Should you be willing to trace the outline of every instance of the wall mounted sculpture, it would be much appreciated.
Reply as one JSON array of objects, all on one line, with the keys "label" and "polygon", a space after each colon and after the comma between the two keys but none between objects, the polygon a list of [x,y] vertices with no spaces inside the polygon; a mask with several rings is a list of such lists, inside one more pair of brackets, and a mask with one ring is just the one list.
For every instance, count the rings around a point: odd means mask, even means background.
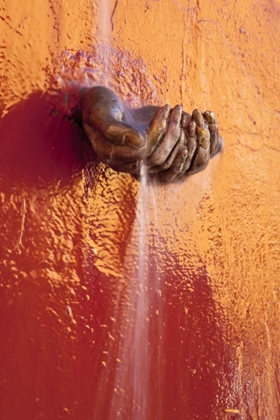
[{"label": "wall mounted sculpture", "polygon": [[135,109],[126,107],[113,91],[105,87],[98,86],[85,91],[82,96],[82,114],[83,126],[89,140],[100,160],[104,162],[117,171],[130,173],[138,179],[140,175],[140,163],[144,160],[150,178],[163,182],[177,181],[205,168],[211,158],[222,150],[223,141],[219,134],[218,126],[214,114],[210,111],[202,112],[196,108],[191,115],[183,111],[181,105],[176,105],[172,110],[168,104],[162,107],[150,106]]}]

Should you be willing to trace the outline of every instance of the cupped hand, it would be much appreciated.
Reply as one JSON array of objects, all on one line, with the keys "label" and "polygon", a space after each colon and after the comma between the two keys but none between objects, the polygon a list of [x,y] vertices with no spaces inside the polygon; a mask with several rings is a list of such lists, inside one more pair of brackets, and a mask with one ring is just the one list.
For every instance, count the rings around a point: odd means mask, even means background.
[{"label": "cupped hand", "polygon": [[130,173],[139,179],[141,162],[145,162],[149,176],[159,182],[169,182],[181,179],[186,175],[202,170],[207,164],[212,156],[220,151],[222,144],[222,140],[218,132],[218,127],[213,113],[206,111],[203,115],[200,110],[195,110],[191,116],[183,111],[180,105],[171,110],[168,104],[161,108],[155,107],[145,107],[137,109],[127,109],[113,91],[104,87],[95,87],[83,93],[82,102],[82,112],[83,126],[88,138],[100,160],[104,162],[117,171]]},{"label": "cupped hand", "polygon": [[[173,149],[168,154],[167,152],[156,156],[150,155],[147,160],[150,177],[162,183],[178,181],[184,177],[202,170],[206,167],[212,157],[221,151],[223,147],[223,141],[219,134],[218,126],[214,115],[210,110],[203,113],[197,109],[193,111],[192,116],[183,112],[181,114],[181,119],[179,122],[180,113],[177,105],[172,112],[178,117],[169,126],[172,131],[179,139]],[[171,133],[166,132],[166,137],[162,142],[158,144],[156,150],[165,149],[165,144],[172,138]],[[162,161],[157,160],[158,156],[165,157]],[[176,124],[176,130],[174,127]]]}]

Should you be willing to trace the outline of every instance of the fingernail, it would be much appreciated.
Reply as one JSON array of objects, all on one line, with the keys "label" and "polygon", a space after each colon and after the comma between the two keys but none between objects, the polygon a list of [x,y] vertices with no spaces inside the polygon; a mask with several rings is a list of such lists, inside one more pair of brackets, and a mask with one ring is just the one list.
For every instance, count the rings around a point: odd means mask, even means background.
[{"label": "fingernail", "polygon": [[159,126],[157,125],[159,124],[166,124],[170,113],[170,107],[167,103],[166,105],[158,109],[149,125],[150,129],[152,129]]},{"label": "fingernail", "polygon": [[216,122],[215,119],[214,113],[210,111],[205,111],[203,114],[203,116],[208,123],[210,124],[214,124]]},{"label": "fingernail", "polygon": [[176,105],[172,111],[171,114],[172,112],[172,118],[176,121],[174,122],[179,123],[181,120],[182,110],[182,106],[180,105]]},{"label": "fingernail", "polygon": [[193,112],[192,117],[199,126],[204,126],[204,122],[202,114],[200,110],[199,109],[195,109]]},{"label": "fingernail", "polygon": [[170,105],[166,104],[166,105],[162,107],[159,111],[159,113],[163,118],[167,118],[170,112]]},{"label": "fingernail", "polygon": [[182,128],[186,128],[187,124],[191,121],[191,116],[185,112],[183,110],[181,120],[181,126]]},{"label": "fingernail", "polygon": [[212,135],[217,133],[218,132],[218,128],[217,124],[214,124],[209,126],[209,130]]}]

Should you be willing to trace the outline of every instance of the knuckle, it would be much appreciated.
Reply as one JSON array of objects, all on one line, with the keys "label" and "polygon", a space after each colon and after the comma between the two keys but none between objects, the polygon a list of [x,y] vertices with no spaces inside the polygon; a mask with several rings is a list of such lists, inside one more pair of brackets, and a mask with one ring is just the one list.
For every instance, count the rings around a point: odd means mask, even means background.
[{"label": "knuckle", "polygon": [[202,154],[198,156],[197,157],[193,163],[193,169],[199,169],[201,170],[205,168],[209,162],[210,158],[211,157],[207,154]]},{"label": "knuckle", "polygon": [[161,165],[164,161],[165,160],[162,156],[158,151],[154,151],[150,156],[148,156],[147,160],[147,164],[152,167],[153,166],[157,166]]},{"label": "knuckle", "polygon": [[171,165],[172,162],[170,161],[165,161],[161,166],[161,168],[163,171],[169,169]]},{"label": "knuckle", "polygon": [[165,160],[165,156],[160,155],[156,155],[151,158],[151,163],[157,166],[161,166],[164,162]]},{"label": "knuckle", "polygon": [[188,135],[190,138],[194,138],[195,136],[196,125],[194,121],[193,121],[188,125],[187,129]]},{"label": "knuckle", "polygon": [[194,137],[192,137],[188,139],[187,146],[189,151],[191,150],[195,150],[197,146],[197,143]]}]

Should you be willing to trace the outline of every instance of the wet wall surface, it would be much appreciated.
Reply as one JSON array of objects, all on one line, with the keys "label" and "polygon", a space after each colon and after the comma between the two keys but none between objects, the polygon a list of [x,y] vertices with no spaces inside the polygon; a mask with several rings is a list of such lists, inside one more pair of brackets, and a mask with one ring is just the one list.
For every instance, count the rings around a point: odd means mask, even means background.
[{"label": "wet wall surface", "polygon": [[[0,320],[0,418],[9,420],[52,419],[94,420],[105,419],[214,419],[277,420],[280,416],[279,393],[279,317],[280,313],[279,246],[279,48],[280,1],[218,2],[173,1],[93,2],[30,0],[27,5],[0,0],[1,38],[0,203]],[[212,160],[207,169],[181,184],[149,187],[144,195],[138,183],[128,175],[115,173],[97,162],[82,133],[69,119],[80,86],[107,85],[132,104],[182,104],[186,111],[211,109],[216,114],[226,146],[223,154]],[[143,225],[147,231],[144,246],[139,248],[139,238]],[[145,277],[145,288],[139,287]]]}]

